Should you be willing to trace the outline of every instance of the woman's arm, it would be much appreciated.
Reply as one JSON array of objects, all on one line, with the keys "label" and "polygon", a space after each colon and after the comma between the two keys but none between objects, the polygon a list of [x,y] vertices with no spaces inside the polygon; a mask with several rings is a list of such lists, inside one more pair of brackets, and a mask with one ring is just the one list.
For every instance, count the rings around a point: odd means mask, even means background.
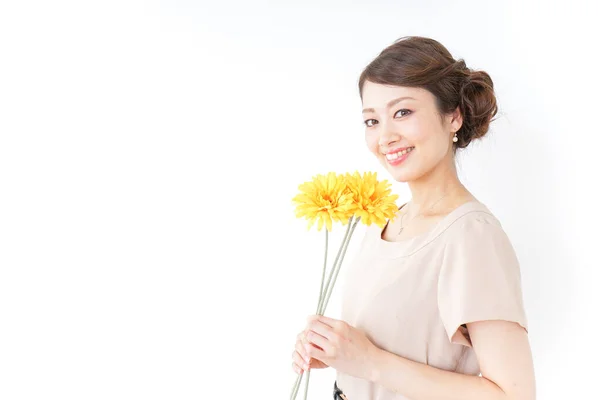
[{"label": "woman's arm", "polygon": [[499,320],[472,322],[466,325],[481,369],[481,376],[472,376],[440,369],[403,358],[381,349],[374,352],[370,379],[392,391],[397,392],[413,400],[535,400],[535,383],[533,363],[527,332],[517,323]]}]

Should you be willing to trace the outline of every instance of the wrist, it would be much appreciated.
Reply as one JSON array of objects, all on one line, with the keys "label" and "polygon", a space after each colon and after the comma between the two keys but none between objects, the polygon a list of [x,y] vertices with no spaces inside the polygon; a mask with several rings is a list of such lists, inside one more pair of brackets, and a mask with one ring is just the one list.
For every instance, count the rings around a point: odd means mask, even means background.
[{"label": "wrist", "polygon": [[370,357],[370,366],[368,370],[367,379],[372,382],[377,383],[379,382],[382,374],[382,369],[384,365],[386,351],[374,346],[373,350]]}]

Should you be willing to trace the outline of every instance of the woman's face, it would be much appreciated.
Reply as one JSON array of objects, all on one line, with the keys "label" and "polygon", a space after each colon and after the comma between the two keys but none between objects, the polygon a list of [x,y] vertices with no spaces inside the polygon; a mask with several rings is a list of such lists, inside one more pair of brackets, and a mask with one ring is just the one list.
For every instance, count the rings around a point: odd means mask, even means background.
[{"label": "woman's face", "polygon": [[[365,137],[368,148],[397,181],[404,182],[416,180],[446,162],[453,162],[452,138],[461,125],[460,114],[458,110],[441,120],[437,112],[434,95],[426,89],[376,84],[366,80],[363,89],[363,118],[365,125]],[[407,148],[409,152],[403,151],[398,151]]]}]

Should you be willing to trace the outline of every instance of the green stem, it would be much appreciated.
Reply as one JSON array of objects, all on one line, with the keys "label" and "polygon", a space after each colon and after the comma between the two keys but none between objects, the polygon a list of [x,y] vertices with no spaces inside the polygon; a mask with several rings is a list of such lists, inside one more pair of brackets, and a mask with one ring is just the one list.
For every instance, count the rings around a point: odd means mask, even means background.
[{"label": "green stem", "polygon": [[290,399],[293,400],[296,398],[299,388],[302,378],[303,374],[299,373],[297,377],[294,385],[292,389],[292,391]]},{"label": "green stem", "polygon": [[[337,254],[326,285],[324,289],[324,293],[327,293],[329,290],[329,286],[333,277],[335,271],[335,267],[337,264],[341,254],[343,247],[343,243],[345,243],[348,237],[351,227],[353,220],[351,216],[348,222],[348,226],[343,239],[342,244],[339,249]],[[325,299],[323,295],[319,302],[319,305],[317,309],[317,314],[323,315],[322,310],[322,306]]]},{"label": "green stem", "polygon": [[307,400],[308,390],[309,385],[310,375],[311,370],[309,368],[308,371],[305,372],[306,376],[306,379],[304,391],[304,400]]},{"label": "green stem", "polygon": [[325,252],[323,268],[322,274],[321,285],[319,295],[319,301],[317,305],[317,309],[315,313],[318,313],[321,302],[322,304],[324,294],[323,289],[327,263],[328,251],[328,231],[329,230],[325,229]]},{"label": "green stem", "polygon": [[350,241],[357,225],[360,220],[359,216],[354,223],[350,232],[350,233],[344,243],[342,243],[343,250],[341,258],[338,264],[334,266],[335,270],[335,275],[332,284],[328,288],[328,292],[325,297],[324,302],[321,309],[321,315],[324,315],[327,306],[331,295],[344,258]]},{"label": "green stem", "polygon": [[[319,300],[317,306],[317,311],[314,313],[318,313],[319,308],[323,300],[325,294],[323,290],[324,283],[327,263],[328,251],[328,231],[329,230],[325,229],[325,251],[323,268],[322,275],[321,284],[319,292]],[[296,398],[302,378],[302,374],[298,374],[298,376],[293,387],[291,397],[292,400]],[[310,368],[309,371],[305,372],[307,374],[306,378],[305,391],[305,400],[308,389],[308,384],[310,377]]]}]

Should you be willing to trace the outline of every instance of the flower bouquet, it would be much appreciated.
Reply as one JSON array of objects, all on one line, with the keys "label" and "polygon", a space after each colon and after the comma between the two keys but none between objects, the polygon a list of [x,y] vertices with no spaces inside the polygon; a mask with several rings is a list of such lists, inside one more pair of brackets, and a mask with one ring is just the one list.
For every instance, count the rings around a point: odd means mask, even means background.
[{"label": "flower bouquet", "polygon": [[[320,292],[316,311],[316,315],[324,315],[349,243],[357,224],[361,221],[368,226],[374,223],[381,227],[385,225],[387,219],[393,220],[397,210],[396,200],[399,196],[391,194],[390,184],[386,180],[378,181],[376,173],[367,172],[361,175],[357,172],[353,173],[338,174],[332,171],[325,175],[318,174],[309,181],[298,186],[300,192],[292,200],[296,205],[296,216],[309,221],[308,230],[317,222],[319,232],[325,224],[325,250]],[[329,233],[336,222],[347,225],[345,233],[328,276],[325,284],[329,241]],[[310,377],[310,368],[305,374],[299,373],[294,384],[291,395],[291,400],[296,399],[303,376],[306,375],[304,399],[306,399]]]}]

